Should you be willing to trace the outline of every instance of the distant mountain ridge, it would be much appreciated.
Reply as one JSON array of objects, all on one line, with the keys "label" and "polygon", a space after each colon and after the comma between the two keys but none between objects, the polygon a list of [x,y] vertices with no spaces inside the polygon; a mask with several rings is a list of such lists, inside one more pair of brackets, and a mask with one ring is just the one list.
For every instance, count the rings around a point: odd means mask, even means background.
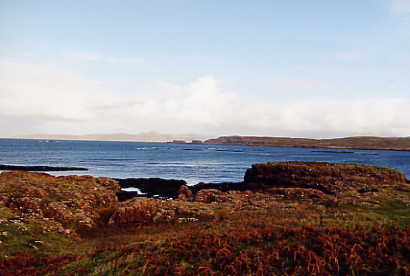
[{"label": "distant mountain ridge", "polygon": [[155,132],[143,132],[135,134],[122,133],[100,134],[74,135],[69,135],[47,134],[41,134],[31,135],[15,138],[38,139],[63,140],[81,140],[104,141],[118,141],[141,142],[166,142],[176,140],[192,141],[193,140],[203,139],[203,137],[197,135],[191,134],[183,135],[167,134]]},{"label": "distant mountain ridge", "polygon": [[410,151],[410,137],[393,137],[389,138],[385,137],[363,136],[348,137],[344,138],[320,139],[297,138],[279,137],[269,137],[247,136],[222,136],[217,138],[204,141],[205,144],[236,145],[265,146],[290,147],[301,147],[324,148],[329,148],[333,149],[337,148],[344,149],[371,149],[394,150],[406,150]]}]

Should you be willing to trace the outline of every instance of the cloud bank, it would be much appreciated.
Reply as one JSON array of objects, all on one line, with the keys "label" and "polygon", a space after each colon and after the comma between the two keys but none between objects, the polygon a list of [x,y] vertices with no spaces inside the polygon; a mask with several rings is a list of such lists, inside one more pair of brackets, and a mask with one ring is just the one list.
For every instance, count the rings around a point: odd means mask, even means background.
[{"label": "cloud bank", "polygon": [[[39,133],[77,134],[126,132],[133,133],[153,130],[158,132],[178,134],[193,133],[211,137],[222,135],[255,135],[309,137],[335,137],[357,135],[398,136],[410,136],[410,100],[403,98],[367,98],[356,100],[343,99],[317,100],[310,99],[296,100],[284,100],[256,99],[249,95],[245,96],[221,89],[216,78],[211,75],[201,76],[185,84],[161,83],[152,95],[136,92],[132,95],[121,95],[111,91],[104,91],[101,85],[76,74],[59,69],[37,64],[22,64],[3,60],[0,64],[0,136],[6,137]],[[280,81],[273,92],[278,93],[293,82]],[[296,83],[297,89],[303,89],[303,83]]]}]

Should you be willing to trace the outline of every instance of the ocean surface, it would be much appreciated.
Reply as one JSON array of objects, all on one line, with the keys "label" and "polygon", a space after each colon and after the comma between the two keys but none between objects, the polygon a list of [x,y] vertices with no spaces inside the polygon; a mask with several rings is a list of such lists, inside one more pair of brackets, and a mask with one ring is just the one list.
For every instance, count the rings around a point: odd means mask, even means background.
[{"label": "ocean surface", "polygon": [[37,165],[85,167],[90,171],[66,172],[50,172],[54,175],[63,175],[74,174],[123,178],[157,177],[169,179],[182,179],[191,184],[202,182],[242,182],[245,172],[252,164],[271,161],[321,161],[341,163],[351,163],[375,165],[397,169],[410,178],[410,151],[364,150],[332,150],[312,148],[258,147],[248,146],[234,146],[179,144],[132,142],[65,141],[56,140],[0,139],[0,164],[15,165]]}]

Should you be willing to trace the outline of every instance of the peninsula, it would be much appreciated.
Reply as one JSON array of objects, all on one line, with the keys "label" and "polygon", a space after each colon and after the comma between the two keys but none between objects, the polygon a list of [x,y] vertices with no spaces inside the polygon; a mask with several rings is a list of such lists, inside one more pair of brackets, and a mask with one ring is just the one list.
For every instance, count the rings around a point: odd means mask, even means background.
[{"label": "peninsula", "polygon": [[410,137],[395,137],[389,138],[385,137],[363,136],[348,137],[344,138],[322,139],[295,138],[283,137],[269,137],[247,136],[222,136],[217,138],[204,141],[204,144],[233,145],[263,146],[286,147],[302,147],[319,148],[342,149],[361,149],[384,150],[403,150],[410,151]]}]

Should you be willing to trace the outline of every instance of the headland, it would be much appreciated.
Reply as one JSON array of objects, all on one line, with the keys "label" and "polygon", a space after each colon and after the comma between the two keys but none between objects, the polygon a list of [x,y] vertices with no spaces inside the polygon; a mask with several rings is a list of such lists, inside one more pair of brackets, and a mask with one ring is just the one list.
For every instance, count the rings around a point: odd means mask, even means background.
[{"label": "headland", "polygon": [[269,137],[247,136],[222,136],[217,138],[205,140],[203,144],[232,145],[265,146],[284,147],[302,147],[317,148],[340,149],[361,149],[384,150],[401,150],[410,151],[410,137],[384,137],[362,136],[340,138],[324,139],[293,138],[285,137]]}]

